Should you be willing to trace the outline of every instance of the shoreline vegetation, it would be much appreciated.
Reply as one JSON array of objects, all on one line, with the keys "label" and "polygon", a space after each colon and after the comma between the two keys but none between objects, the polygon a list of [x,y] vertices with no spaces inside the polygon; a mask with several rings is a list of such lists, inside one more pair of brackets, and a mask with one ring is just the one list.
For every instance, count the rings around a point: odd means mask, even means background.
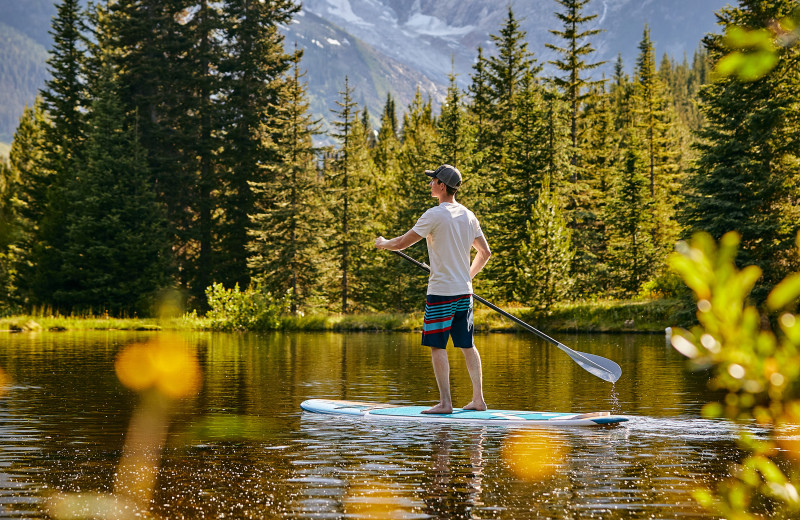
[{"label": "shoreline vegetation", "polygon": [[[547,314],[525,307],[510,307],[505,309],[546,333],[663,333],[666,328],[685,323],[692,319],[686,312],[685,301],[676,299],[659,299],[655,300],[608,300],[557,305]],[[21,332],[102,330],[149,331],[216,331],[210,318],[198,316],[194,313],[168,318],[118,318],[107,316],[66,316],[36,313],[28,315],[13,315],[0,318],[0,332]],[[274,330],[281,331],[386,332],[414,332],[422,329],[422,312],[408,313],[365,313],[344,315],[331,313],[300,316],[281,316]],[[495,312],[476,304],[474,318],[475,328],[478,333],[522,331],[519,327]]]}]

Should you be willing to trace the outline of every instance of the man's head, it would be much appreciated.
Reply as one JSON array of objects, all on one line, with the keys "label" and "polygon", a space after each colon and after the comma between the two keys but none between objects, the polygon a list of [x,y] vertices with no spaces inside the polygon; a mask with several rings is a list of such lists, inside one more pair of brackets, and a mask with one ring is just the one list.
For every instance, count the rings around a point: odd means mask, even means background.
[{"label": "man's head", "polygon": [[425,174],[439,181],[447,186],[447,193],[450,195],[454,195],[462,183],[462,176],[460,172],[456,167],[446,164],[439,166],[436,170],[426,170]]}]

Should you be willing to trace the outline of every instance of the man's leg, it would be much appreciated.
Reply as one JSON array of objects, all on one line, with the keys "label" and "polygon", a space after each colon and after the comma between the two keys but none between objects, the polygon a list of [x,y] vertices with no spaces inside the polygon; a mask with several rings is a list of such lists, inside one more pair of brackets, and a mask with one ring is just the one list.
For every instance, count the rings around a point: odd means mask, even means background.
[{"label": "man's leg", "polygon": [[472,401],[462,408],[466,410],[478,410],[482,411],[488,409],[483,397],[482,388],[482,369],[481,360],[477,348],[474,347],[470,348],[461,348],[465,358],[468,371],[472,382],[473,392]]},{"label": "man's leg", "polygon": [[436,379],[440,394],[440,402],[435,406],[422,412],[429,414],[447,414],[452,413],[452,405],[449,378],[449,364],[446,349],[431,347],[431,353],[433,366]]}]

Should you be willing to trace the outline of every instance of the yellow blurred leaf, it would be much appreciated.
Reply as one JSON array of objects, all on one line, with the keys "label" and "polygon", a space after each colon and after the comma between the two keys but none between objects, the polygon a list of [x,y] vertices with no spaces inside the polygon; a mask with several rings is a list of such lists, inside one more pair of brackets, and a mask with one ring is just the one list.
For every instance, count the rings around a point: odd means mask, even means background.
[{"label": "yellow blurred leaf", "polygon": [[155,382],[157,375],[151,361],[152,350],[145,344],[135,344],[126,348],[119,354],[115,363],[115,371],[121,383],[128,388],[135,391],[142,391],[151,387]]},{"label": "yellow blurred leaf", "polygon": [[737,288],[741,291],[741,294],[749,294],[755,284],[762,275],[762,270],[757,266],[751,265],[742,269],[740,272]]},{"label": "yellow blurred leaf", "polygon": [[716,402],[712,402],[704,405],[701,411],[702,416],[706,418],[717,418],[723,416],[723,407],[720,403]]},{"label": "yellow blurred leaf", "polygon": [[118,355],[115,365],[117,375],[121,383],[132,390],[140,392],[153,388],[158,389],[162,394],[175,399],[193,395],[198,390],[201,383],[201,374],[199,364],[193,352],[180,338],[169,336],[160,336],[146,343],[130,345]]},{"label": "yellow blurred leaf", "polygon": [[738,51],[733,51],[718,60],[715,67],[715,72],[720,75],[726,77],[732,76],[739,70],[744,59],[744,54]]},{"label": "yellow blurred leaf", "polygon": [[746,81],[755,81],[765,76],[777,65],[779,58],[774,51],[766,50],[756,52],[748,53],[745,57],[740,66],[738,72],[739,79]]},{"label": "yellow blurred leaf", "polygon": [[773,31],[763,28],[752,30],[748,30],[739,26],[732,26],[727,29],[722,42],[730,49],[757,49],[771,51],[775,50],[774,37]]},{"label": "yellow blurred leaf", "polygon": [[793,273],[787,277],[775,287],[768,295],[766,303],[771,310],[777,310],[782,308],[800,298],[800,273]]}]

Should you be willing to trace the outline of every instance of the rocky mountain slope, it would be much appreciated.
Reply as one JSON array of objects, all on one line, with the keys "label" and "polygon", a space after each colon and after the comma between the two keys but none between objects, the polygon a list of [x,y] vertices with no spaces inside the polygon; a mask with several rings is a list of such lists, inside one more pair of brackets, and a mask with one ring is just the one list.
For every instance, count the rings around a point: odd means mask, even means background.
[{"label": "rocky mountain slope", "polygon": [[[316,116],[329,120],[347,76],[356,91],[355,100],[362,106],[366,105],[376,122],[389,90],[396,99],[398,108],[407,107],[417,88],[437,102],[443,99],[449,72],[454,70],[461,85],[466,87],[479,44],[487,54],[494,50],[489,34],[497,34],[511,6],[528,36],[529,47],[541,63],[553,58],[544,43],[558,43],[549,30],[561,28],[553,13],[560,7],[552,0],[511,0],[504,2],[489,0],[304,0],[302,13],[285,29],[287,48],[296,45],[305,50],[303,65],[306,70],[312,109]],[[592,40],[597,52],[597,60],[609,62],[598,73],[610,75],[611,66],[618,53],[622,55],[628,71],[632,70],[645,22],[649,24],[658,54],[667,53],[680,61],[685,53],[690,59],[703,34],[715,30],[714,11],[727,4],[727,0],[595,0],[588,5],[588,12],[598,14],[595,26],[605,31]],[[0,0],[0,120],[0,142],[9,142],[24,105],[32,102],[46,75],[44,62],[50,39],[47,28],[55,10],[51,0]]]}]

